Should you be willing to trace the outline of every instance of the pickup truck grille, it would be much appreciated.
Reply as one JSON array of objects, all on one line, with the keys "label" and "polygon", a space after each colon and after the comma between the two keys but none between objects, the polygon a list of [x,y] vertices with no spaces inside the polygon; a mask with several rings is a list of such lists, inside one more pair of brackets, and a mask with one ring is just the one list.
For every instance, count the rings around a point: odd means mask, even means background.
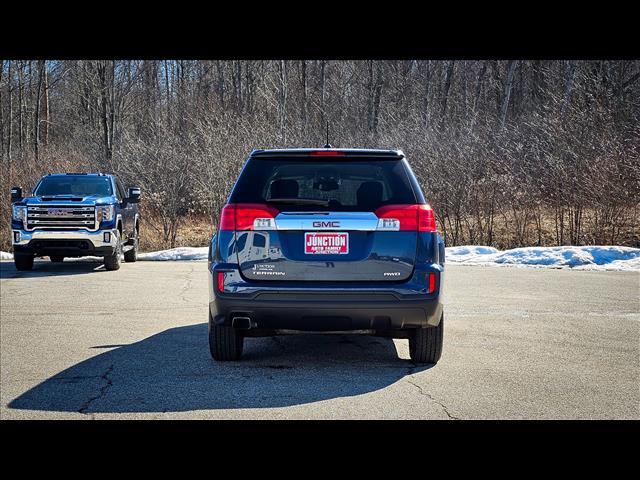
[{"label": "pickup truck grille", "polygon": [[73,206],[65,205],[61,206],[53,205],[47,205],[45,206],[28,206],[27,211],[27,230],[41,229],[44,230],[69,229],[76,229],[83,228],[89,230],[97,230],[95,206]]}]

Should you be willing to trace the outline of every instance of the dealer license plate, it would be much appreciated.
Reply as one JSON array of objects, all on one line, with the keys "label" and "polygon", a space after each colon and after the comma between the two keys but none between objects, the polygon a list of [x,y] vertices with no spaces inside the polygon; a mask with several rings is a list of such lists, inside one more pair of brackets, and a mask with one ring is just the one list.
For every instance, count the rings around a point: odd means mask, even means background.
[{"label": "dealer license plate", "polygon": [[328,255],[345,254],[349,253],[349,233],[331,232],[305,232],[305,254],[323,254]]}]

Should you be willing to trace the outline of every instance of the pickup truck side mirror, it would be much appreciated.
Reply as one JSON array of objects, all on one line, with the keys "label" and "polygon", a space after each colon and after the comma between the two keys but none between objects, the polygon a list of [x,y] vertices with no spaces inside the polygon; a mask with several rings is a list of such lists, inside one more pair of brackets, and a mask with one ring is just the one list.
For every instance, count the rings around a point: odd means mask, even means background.
[{"label": "pickup truck side mirror", "polygon": [[141,190],[139,187],[130,187],[128,190],[128,195],[127,202],[132,203],[139,203],[140,200]]},{"label": "pickup truck side mirror", "polygon": [[19,201],[23,199],[23,195],[22,188],[20,187],[12,187],[11,190],[11,202],[15,202]]}]

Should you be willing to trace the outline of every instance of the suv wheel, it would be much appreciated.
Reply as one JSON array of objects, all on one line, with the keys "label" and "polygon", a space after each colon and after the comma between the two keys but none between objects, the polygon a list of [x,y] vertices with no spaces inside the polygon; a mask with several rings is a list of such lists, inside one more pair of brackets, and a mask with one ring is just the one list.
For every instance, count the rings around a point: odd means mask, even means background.
[{"label": "suv wheel", "polygon": [[236,329],[230,326],[212,325],[210,322],[209,335],[209,343],[211,355],[215,360],[222,361],[228,361],[239,360],[242,354],[244,339],[240,332]]},{"label": "suv wheel", "polygon": [[50,258],[51,262],[58,263],[60,263],[64,261],[64,256],[54,255],[55,256],[50,256]]},{"label": "suv wheel", "polygon": [[441,356],[443,343],[444,317],[443,313],[437,327],[417,328],[411,334],[409,341],[410,358],[415,363],[423,364],[424,363],[433,364],[437,363]]},{"label": "suv wheel", "polygon": [[137,258],[138,249],[139,241],[139,233],[137,229],[136,228],[135,235],[133,241],[133,248],[132,248],[124,253],[124,258],[125,262],[136,262]]},{"label": "suv wheel", "polygon": [[121,235],[122,234],[118,233],[117,242],[115,250],[113,254],[109,256],[104,256],[104,261],[105,269],[109,271],[117,270],[120,268],[122,252],[122,244]]},{"label": "suv wheel", "polygon": [[34,256],[30,254],[14,254],[14,263],[17,270],[22,271],[27,271],[32,270],[34,261]]}]

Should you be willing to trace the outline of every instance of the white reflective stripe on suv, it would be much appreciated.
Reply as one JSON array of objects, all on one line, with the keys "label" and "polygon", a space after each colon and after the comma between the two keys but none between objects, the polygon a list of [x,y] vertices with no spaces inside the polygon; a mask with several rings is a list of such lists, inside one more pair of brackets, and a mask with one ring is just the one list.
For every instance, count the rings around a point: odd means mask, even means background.
[{"label": "white reflective stripe on suv", "polygon": [[310,231],[312,230],[373,231],[377,230],[379,218],[372,212],[281,212],[276,216],[275,221],[276,230],[301,230]]}]

